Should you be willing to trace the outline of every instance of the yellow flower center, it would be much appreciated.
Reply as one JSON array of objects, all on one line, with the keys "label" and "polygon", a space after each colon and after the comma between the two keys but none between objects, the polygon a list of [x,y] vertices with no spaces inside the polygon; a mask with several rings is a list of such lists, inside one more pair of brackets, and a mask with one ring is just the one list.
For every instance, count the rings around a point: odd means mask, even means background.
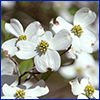
[{"label": "yellow flower center", "polygon": [[41,52],[45,53],[47,50],[49,46],[48,42],[44,41],[45,40],[41,40],[41,41],[38,46],[40,47],[38,48],[42,51]]},{"label": "yellow flower center", "polygon": [[72,33],[73,33],[79,37],[82,35],[83,31],[82,32],[82,27],[80,25],[76,25],[72,27],[74,28],[71,29]]},{"label": "yellow flower center", "polygon": [[18,41],[25,40],[27,39],[27,36],[25,35],[20,35],[20,38],[19,36]]},{"label": "yellow flower center", "polygon": [[93,94],[95,90],[95,88],[90,84],[91,85],[87,85],[85,88],[85,90],[84,90],[87,96],[91,96]]},{"label": "yellow flower center", "polygon": [[83,72],[83,68],[77,68],[76,71],[78,73],[82,73]]},{"label": "yellow flower center", "polygon": [[15,90],[17,91],[15,95],[16,97],[16,99],[25,99],[25,93],[27,93],[23,91],[25,90]]}]

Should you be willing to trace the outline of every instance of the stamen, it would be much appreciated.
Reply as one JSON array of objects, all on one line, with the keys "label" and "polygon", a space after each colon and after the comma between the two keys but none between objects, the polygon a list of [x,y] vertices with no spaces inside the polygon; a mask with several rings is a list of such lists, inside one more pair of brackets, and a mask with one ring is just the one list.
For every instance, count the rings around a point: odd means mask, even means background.
[{"label": "stamen", "polygon": [[19,36],[18,41],[25,40],[27,39],[27,36],[25,35],[20,35],[20,38]]},{"label": "stamen", "polygon": [[95,88],[90,84],[91,85],[87,85],[85,88],[85,90],[84,90],[87,96],[91,96],[93,94],[95,90]]},{"label": "stamen", "polygon": [[16,99],[25,99],[25,94],[27,93],[23,91],[25,90],[15,90],[17,91],[15,95],[16,97]]},{"label": "stamen", "polygon": [[80,25],[76,25],[72,27],[74,28],[71,29],[72,33],[73,33],[79,37],[82,35],[83,31],[82,32],[82,27]]},{"label": "stamen", "polygon": [[47,50],[49,46],[48,42],[41,40],[40,44],[38,45],[41,52],[45,53]]}]

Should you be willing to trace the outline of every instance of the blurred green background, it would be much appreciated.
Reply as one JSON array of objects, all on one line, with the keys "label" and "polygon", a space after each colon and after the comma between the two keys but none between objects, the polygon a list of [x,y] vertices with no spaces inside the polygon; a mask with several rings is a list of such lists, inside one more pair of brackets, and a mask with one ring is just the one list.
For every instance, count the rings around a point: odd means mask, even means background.
[{"label": "blurred green background", "polygon": [[[65,18],[68,22],[72,23],[73,19],[73,16],[77,10],[83,7],[88,7],[92,10],[97,14],[97,19],[99,16],[99,1],[5,1],[5,3],[3,2],[1,2],[1,46],[3,42],[10,39],[14,37],[13,35],[9,34],[5,31],[5,26],[4,26],[6,22],[10,22],[10,19],[14,18],[18,19],[21,23],[23,25],[24,29],[28,26],[27,25],[34,21],[38,21],[41,23],[45,30],[49,30],[49,23],[52,18],[54,18],[54,19],[59,15]],[[46,82],[47,85],[50,89],[50,93],[46,96],[45,96],[41,98],[58,99],[76,99],[76,98],[71,92],[70,85],[68,84],[69,80],[62,78],[58,72],[53,72],[51,76],[50,76]],[[20,72],[22,73],[27,70],[31,68],[33,66],[33,62],[32,59],[25,61],[20,60],[16,57],[14,57],[19,64],[20,66]],[[93,53],[94,58],[97,60],[99,60],[99,51]],[[1,48],[1,59],[5,57],[5,55]],[[65,60],[65,58],[62,58],[62,64],[69,60]],[[96,31],[99,37],[99,31],[98,27],[100,26],[97,26],[98,31],[97,29]],[[92,24],[95,25],[95,23]]]}]

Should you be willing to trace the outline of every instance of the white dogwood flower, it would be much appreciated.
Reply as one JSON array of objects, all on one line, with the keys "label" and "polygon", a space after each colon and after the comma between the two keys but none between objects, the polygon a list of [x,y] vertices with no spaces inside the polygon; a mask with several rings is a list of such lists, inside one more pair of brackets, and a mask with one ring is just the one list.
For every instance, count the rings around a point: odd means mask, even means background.
[{"label": "white dogwood flower", "polygon": [[11,57],[15,55],[15,54],[18,50],[18,48],[16,48],[16,43],[22,40],[30,41],[31,40],[33,36],[38,35],[42,35],[44,32],[44,30],[41,25],[38,21],[36,21],[28,25],[25,31],[25,33],[23,27],[20,22],[16,19],[12,19],[11,18],[10,23],[6,23],[5,26],[6,31],[11,34],[15,36],[16,37],[18,38],[14,38],[7,41],[2,44],[2,48],[6,55],[6,56],[10,56]]},{"label": "white dogwood flower", "polygon": [[68,66],[66,62],[63,67],[60,68],[59,72],[63,77],[68,79],[77,77],[78,76],[86,76],[88,73],[88,76],[90,76],[89,73],[89,68],[93,69],[91,67],[95,66],[95,61],[92,55],[88,54],[89,53],[82,52],[82,53],[77,56],[79,57],[75,60],[74,64],[69,65]]},{"label": "white dogwood flower", "polygon": [[91,31],[87,29],[87,26],[91,24],[95,21],[96,17],[96,14],[93,12],[88,8],[84,7],[85,8],[82,8],[76,12],[76,13],[73,20],[73,25],[69,23],[61,17],[59,15],[56,19],[56,24],[53,23],[53,21],[50,22],[52,30],[56,33],[60,31],[62,29],[67,29],[70,33],[72,37],[72,50],[74,50],[80,53],[82,51],[89,53],[92,53],[93,51],[93,46],[95,43],[97,39],[96,35]]},{"label": "white dogwood flower", "polygon": [[21,59],[29,59],[35,57],[34,60],[35,65],[36,69],[40,72],[45,72],[49,70],[56,71],[59,69],[61,62],[60,56],[58,52],[56,51],[59,50],[64,50],[70,46],[72,41],[72,38],[71,40],[70,35],[68,31],[66,30],[62,30],[59,32],[53,37],[53,35],[50,31],[46,31],[42,36],[35,36],[33,37],[31,42],[21,41],[20,40],[17,44],[17,48],[18,46],[19,50],[16,54],[17,57]]},{"label": "white dogwood flower", "polygon": [[99,99],[99,90],[96,90],[92,85],[89,80],[89,78],[85,78],[81,79],[80,84],[77,78],[76,79],[69,82],[69,83],[71,86],[72,93],[75,95],[78,95],[77,99]]},{"label": "white dogwood flower", "polygon": [[38,97],[45,95],[49,92],[49,88],[47,86],[43,87],[37,86],[35,88],[31,89],[22,89],[18,87],[14,86],[10,85],[12,86],[10,86],[5,83],[2,88],[2,93],[3,91],[4,96],[1,97],[1,99],[40,99]]}]

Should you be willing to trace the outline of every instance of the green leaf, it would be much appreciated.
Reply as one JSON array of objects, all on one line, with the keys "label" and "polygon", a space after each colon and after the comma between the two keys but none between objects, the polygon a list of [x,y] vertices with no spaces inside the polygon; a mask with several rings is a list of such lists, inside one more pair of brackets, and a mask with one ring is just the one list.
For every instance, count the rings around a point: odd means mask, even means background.
[{"label": "green leaf", "polygon": [[18,1],[21,6],[28,6],[30,3],[30,1]]},{"label": "green leaf", "polygon": [[69,11],[71,15],[75,15],[76,11],[80,9],[79,8],[75,6],[72,7],[67,10]]},{"label": "green leaf", "polygon": [[42,74],[41,79],[43,79],[45,81],[48,79],[53,72],[54,71],[47,71],[47,72]]},{"label": "green leaf", "polygon": [[5,23],[6,23],[2,18],[1,21],[1,30],[4,35],[8,34],[7,33],[5,29]]},{"label": "green leaf", "polygon": [[[30,69],[33,67],[33,60],[31,59],[23,61],[19,64],[19,68],[20,74],[21,74]],[[23,76],[22,79],[24,79],[29,75],[27,74]]]}]

